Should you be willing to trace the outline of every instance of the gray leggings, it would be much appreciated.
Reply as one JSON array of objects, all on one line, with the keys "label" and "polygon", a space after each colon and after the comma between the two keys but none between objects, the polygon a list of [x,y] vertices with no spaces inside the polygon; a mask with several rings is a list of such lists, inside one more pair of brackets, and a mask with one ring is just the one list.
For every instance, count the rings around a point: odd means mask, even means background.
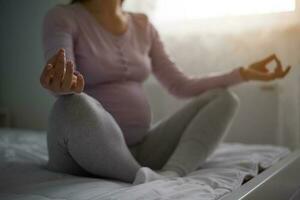
[{"label": "gray leggings", "polygon": [[123,181],[132,183],[135,178],[137,171],[143,166],[151,168],[155,170],[173,170],[183,176],[193,171],[203,162],[216,147],[224,137],[233,119],[238,107],[238,100],[236,96],[227,90],[217,89],[205,93],[191,100],[187,105],[171,116],[153,126],[146,137],[137,145],[128,147],[125,142],[122,132],[118,125],[113,118],[101,105],[98,101],[84,93],[77,95],[62,96],[58,98],[54,105],[49,118],[48,136],[48,140],[49,159],[48,166],[51,170],[78,175],[91,175],[96,177],[117,179]]}]

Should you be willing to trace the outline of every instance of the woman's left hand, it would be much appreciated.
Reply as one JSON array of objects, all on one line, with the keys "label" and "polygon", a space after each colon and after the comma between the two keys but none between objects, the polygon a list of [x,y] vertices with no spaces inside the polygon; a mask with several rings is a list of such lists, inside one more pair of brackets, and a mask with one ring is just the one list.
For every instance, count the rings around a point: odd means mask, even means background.
[{"label": "woman's left hand", "polygon": [[[256,62],[252,64],[247,68],[241,68],[240,71],[241,76],[246,80],[269,81],[272,81],[278,79],[282,79],[290,72],[291,68],[291,66],[289,66],[284,69],[280,61],[275,54],[272,55],[260,61]],[[276,63],[276,67],[274,71],[270,71],[267,67],[268,64],[272,62],[273,61],[277,62]]]}]

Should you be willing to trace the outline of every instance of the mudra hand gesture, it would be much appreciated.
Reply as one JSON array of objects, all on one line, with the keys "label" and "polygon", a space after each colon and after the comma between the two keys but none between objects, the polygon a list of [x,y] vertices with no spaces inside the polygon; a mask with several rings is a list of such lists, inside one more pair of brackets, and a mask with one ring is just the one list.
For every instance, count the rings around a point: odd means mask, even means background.
[{"label": "mudra hand gesture", "polygon": [[83,91],[84,85],[84,79],[82,75],[78,72],[74,70],[74,64],[70,61],[66,61],[65,50],[61,48],[55,56],[51,58],[41,74],[40,81],[43,87],[49,90],[55,94],[58,95],[77,93],[81,93]]},{"label": "mudra hand gesture", "polygon": [[[242,77],[246,80],[250,80],[267,81],[271,81],[284,78],[289,72],[291,70],[291,66],[289,66],[284,69],[280,61],[275,54],[272,55],[262,60],[252,64],[247,68],[241,68],[240,71]],[[267,65],[271,63],[271,62],[275,61],[276,63],[276,67],[274,71],[270,71],[267,67]]]}]

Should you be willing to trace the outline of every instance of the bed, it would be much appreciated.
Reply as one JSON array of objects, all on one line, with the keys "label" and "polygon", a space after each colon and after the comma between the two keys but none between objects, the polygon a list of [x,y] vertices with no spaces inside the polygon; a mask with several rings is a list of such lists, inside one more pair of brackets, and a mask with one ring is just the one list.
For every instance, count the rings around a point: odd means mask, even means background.
[{"label": "bed", "polygon": [[185,177],[177,178],[171,178],[167,180],[159,180],[135,186],[113,180],[85,177],[80,177],[48,171],[45,167],[48,157],[47,158],[46,136],[45,132],[11,129],[0,129],[0,200],[7,200],[115,200],[119,199],[126,200],[153,200],[161,199],[168,200],[195,199],[199,200],[232,199],[242,199],[254,193],[265,183],[270,179],[286,169],[298,160],[300,154],[298,151],[294,152],[290,152],[287,148],[268,145],[249,145],[233,143],[225,143],[219,146],[215,152],[209,157],[207,161],[194,172]]}]

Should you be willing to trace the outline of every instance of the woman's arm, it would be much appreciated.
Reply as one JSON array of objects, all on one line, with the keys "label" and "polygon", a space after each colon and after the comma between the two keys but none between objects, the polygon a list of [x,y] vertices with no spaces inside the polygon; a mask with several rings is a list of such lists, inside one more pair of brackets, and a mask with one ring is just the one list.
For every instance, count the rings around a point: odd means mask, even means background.
[{"label": "woman's arm", "polygon": [[45,60],[49,62],[57,53],[61,48],[65,49],[66,55],[67,60],[69,60],[75,63],[74,48],[74,40],[77,34],[77,29],[76,24],[72,15],[72,12],[63,6],[57,6],[48,11],[48,12],[44,18],[43,24],[42,35],[43,48]]},{"label": "woman's arm", "polygon": [[285,70],[284,71],[282,67],[278,65],[277,69],[277,74],[268,71],[258,70],[260,69],[265,68],[266,64],[274,60],[280,65],[280,62],[275,55],[256,63],[252,64],[249,68],[245,68],[241,67],[226,73],[222,73],[211,75],[204,77],[188,77],[179,69],[176,66],[164,49],[164,46],[156,29],[150,24],[150,28],[152,40],[152,44],[150,52],[150,56],[152,61],[153,72],[156,77],[163,86],[172,94],[180,98],[185,98],[197,96],[206,91],[215,88],[232,86],[246,81],[253,80],[257,80],[268,81],[273,80],[277,78],[283,78],[289,71],[290,67]]},{"label": "woman's arm", "polygon": [[40,81],[43,87],[49,90],[55,96],[73,93],[78,93],[82,92],[84,85],[84,81],[83,77],[80,73],[75,71],[75,65],[74,48],[73,41],[76,34],[76,26],[71,15],[68,10],[61,6],[57,6],[49,11],[45,17],[43,27],[43,41],[44,55],[47,63],[40,77]]}]

